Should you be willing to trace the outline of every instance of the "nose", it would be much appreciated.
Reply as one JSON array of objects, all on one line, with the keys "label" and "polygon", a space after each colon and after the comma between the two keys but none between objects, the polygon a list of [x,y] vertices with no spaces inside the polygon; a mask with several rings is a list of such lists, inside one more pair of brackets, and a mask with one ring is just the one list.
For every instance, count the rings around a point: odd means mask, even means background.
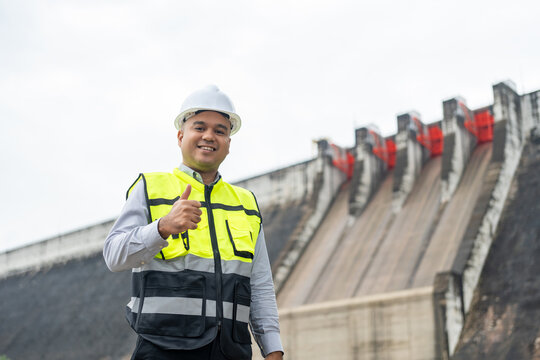
[{"label": "nose", "polygon": [[208,130],[204,131],[202,138],[205,141],[210,142],[214,142],[215,140],[214,134],[212,130],[213,129],[206,129]]}]

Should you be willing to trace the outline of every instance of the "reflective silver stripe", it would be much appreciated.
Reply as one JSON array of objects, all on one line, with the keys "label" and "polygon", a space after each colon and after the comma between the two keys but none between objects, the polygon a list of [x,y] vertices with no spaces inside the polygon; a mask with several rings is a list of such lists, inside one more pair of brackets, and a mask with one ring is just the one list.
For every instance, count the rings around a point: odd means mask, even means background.
[{"label": "reflective silver stripe", "polygon": [[[197,316],[202,314],[202,300],[194,298],[174,297],[146,297],[143,306],[142,313],[155,313],[181,315],[193,315]],[[250,307],[238,304],[237,307],[237,321],[248,323],[249,317]],[[206,300],[206,317],[216,317],[216,302],[213,300]],[[233,308],[234,304],[230,302],[223,302],[223,306],[224,318],[233,320]],[[127,306],[133,313],[138,313],[139,303],[139,298],[132,297]]]},{"label": "reflective silver stripe", "polygon": [[202,315],[202,299],[177,297],[146,297],[141,312],[145,313],[178,314],[187,315]]},{"label": "reflective silver stripe", "polygon": [[184,256],[168,260],[164,260],[153,258],[152,260],[140,267],[133,269],[133,272],[149,271],[150,270],[168,272],[178,272],[186,269],[204,272],[214,272],[214,260],[204,258],[191,254],[187,254]]},{"label": "reflective silver stripe", "polygon": [[[214,260],[200,257],[192,254],[187,254],[184,256],[169,260],[163,260],[154,258],[149,262],[140,267],[135,268],[131,271],[135,272],[148,271],[150,270],[168,272],[178,272],[187,269],[197,271],[214,273]],[[237,260],[221,260],[223,274],[236,274],[247,277],[251,275],[252,264],[250,263]]]},{"label": "reflective silver stripe", "polygon": [[222,268],[222,272],[225,274],[236,274],[247,277],[251,277],[252,263],[245,262],[237,260],[221,260]]},{"label": "reflective silver stripe", "polygon": [[137,302],[137,306],[135,308],[136,309],[138,309],[138,299],[139,298],[131,297],[130,301],[126,306],[131,309],[132,312],[137,312],[137,310],[135,311],[133,310],[134,308],[135,302]]},{"label": "reflective silver stripe", "polygon": [[[247,323],[249,322],[249,314],[250,308],[247,306],[243,306],[245,305],[238,304],[237,307],[237,312],[236,316],[237,316],[236,320],[239,321]],[[224,318],[231,319],[232,321],[233,317],[233,310],[234,304],[230,302],[223,302],[223,310]]]},{"label": "reflective silver stripe", "polygon": [[209,317],[216,317],[216,301],[214,300],[206,300],[206,316]]}]

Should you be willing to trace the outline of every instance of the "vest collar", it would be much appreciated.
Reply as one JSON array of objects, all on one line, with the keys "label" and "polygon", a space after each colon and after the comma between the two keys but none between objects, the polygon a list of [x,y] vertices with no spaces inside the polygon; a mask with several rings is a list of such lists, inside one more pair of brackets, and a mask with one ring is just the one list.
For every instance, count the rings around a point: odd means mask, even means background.
[{"label": "vest collar", "polygon": [[[181,170],[178,168],[174,168],[173,170],[173,174],[177,177],[183,181],[192,185],[192,187],[196,189],[201,192],[204,192],[205,186],[205,184],[199,181],[185,172]],[[217,188],[221,186],[223,182],[221,176],[219,176],[219,178],[211,185],[215,188]]]},{"label": "vest collar", "polygon": [[[178,168],[181,171],[185,173],[202,183],[204,183],[204,182],[200,173],[193,169],[182,163],[181,163]],[[215,185],[221,178],[221,174],[217,171],[214,181],[209,185]]]}]

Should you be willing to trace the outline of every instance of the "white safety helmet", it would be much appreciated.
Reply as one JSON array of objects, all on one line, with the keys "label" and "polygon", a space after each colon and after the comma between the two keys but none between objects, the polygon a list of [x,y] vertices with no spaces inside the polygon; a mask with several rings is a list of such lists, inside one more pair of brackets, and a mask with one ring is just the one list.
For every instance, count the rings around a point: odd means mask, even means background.
[{"label": "white safety helmet", "polygon": [[197,91],[196,91],[188,96],[183,103],[181,107],[180,113],[176,118],[174,123],[177,130],[180,130],[181,124],[197,113],[195,112],[206,110],[219,112],[228,115],[231,123],[231,135],[235,134],[241,128],[241,120],[235,110],[233,103],[225,93],[221,92],[217,86],[213,85],[209,85]]}]

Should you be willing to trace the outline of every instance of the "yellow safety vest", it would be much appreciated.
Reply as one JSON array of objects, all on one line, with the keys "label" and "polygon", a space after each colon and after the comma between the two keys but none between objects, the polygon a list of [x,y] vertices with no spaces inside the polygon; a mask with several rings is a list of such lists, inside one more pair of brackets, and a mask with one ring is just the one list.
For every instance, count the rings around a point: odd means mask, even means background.
[{"label": "yellow safety vest", "polygon": [[[261,219],[258,207],[255,198],[251,192],[242,188],[228,184],[220,180],[213,188],[209,194],[204,193],[208,187],[178,169],[174,169],[172,173],[153,173],[141,174],[128,192],[128,196],[135,185],[141,180],[145,182],[150,223],[168,214],[174,204],[186,188],[187,184],[191,184],[192,190],[189,199],[200,201],[203,214],[196,230],[189,230],[181,234],[173,234],[167,239],[170,244],[155,256],[164,259],[170,259],[185,255],[189,253],[205,258],[214,258],[211,241],[210,222],[213,220],[220,253],[222,260],[237,260],[250,262],[254,254],[255,243],[260,229]],[[212,215],[208,211],[208,203],[212,204]]]},{"label": "yellow safety vest", "polygon": [[174,169],[172,173],[142,173],[128,191],[128,197],[136,183],[143,182],[148,210],[148,223],[152,222],[168,214],[187,186],[191,184],[192,188],[189,200],[200,200],[202,213],[197,229],[172,235],[167,239],[169,244],[148,263],[132,271],[132,298],[126,309],[128,322],[140,336],[163,347],[174,349],[195,349],[209,343],[219,333],[223,351],[233,357],[239,359],[251,357],[251,341],[248,328],[251,297],[250,279],[252,262],[255,254],[255,247],[261,227],[261,217],[255,197],[251,192],[220,180],[212,186],[205,185],[178,169]]}]

